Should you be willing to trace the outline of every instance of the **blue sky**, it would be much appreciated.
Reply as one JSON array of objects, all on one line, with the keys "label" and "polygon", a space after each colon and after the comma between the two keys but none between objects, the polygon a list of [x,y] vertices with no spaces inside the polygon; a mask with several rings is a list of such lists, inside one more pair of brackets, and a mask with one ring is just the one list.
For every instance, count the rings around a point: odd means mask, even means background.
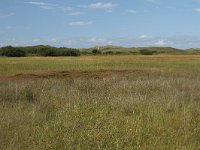
[{"label": "blue sky", "polygon": [[100,45],[117,45],[129,47],[148,46],[170,46],[180,48],[200,47],[200,0],[83,0],[4,0],[0,0],[0,46],[10,45],[17,46],[48,44],[54,46],[77,47],[90,47]]}]

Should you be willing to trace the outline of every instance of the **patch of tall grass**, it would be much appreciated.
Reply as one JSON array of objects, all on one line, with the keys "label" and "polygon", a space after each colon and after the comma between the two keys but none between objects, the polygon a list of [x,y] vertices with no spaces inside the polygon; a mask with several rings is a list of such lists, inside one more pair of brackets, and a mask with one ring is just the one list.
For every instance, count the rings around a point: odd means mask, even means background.
[{"label": "patch of tall grass", "polygon": [[181,149],[200,149],[200,142],[200,76],[193,74],[175,74],[167,73],[153,74],[143,75],[133,78],[126,77],[121,79],[114,78],[106,79],[89,79],[79,78],[71,80],[53,80],[15,81],[0,81],[0,149],[16,149],[23,150],[33,149],[37,150],[48,149]]}]

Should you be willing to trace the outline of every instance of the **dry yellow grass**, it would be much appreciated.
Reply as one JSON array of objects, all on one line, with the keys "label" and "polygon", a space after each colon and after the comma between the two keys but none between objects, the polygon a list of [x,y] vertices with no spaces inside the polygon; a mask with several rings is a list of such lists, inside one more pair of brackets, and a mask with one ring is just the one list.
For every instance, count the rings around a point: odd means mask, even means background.
[{"label": "dry yellow grass", "polygon": [[13,149],[25,150],[70,149],[165,149],[196,150],[200,149],[200,56],[152,56],[148,57],[140,56],[86,56],[82,57],[64,57],[52,58],[48,57],[8,58],[0,58],[1,66],[0,70],[1,74],[0,85],[0,149],[12,150]]},{"label": "dry yellow grass", "polygon": [[168,55],[146,56],[133,56],[129,55],[127,56],[92,56],[70,57],[38,57],[16,58],[0,58],[0,76],[12,75],[21,74],[32,73],[33,71],[50,70],[64,71],[73,70],[119,70],[123,70],[146,69],[156,69],[161,71],[172,72],[182,72],[180,71],[189,72],[200,72],[200,55]]}]

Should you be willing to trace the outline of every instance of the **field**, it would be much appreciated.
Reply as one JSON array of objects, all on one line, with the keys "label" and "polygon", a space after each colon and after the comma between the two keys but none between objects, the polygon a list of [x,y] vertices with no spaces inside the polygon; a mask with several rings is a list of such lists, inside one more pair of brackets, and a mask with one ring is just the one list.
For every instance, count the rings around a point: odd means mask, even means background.
[{"label": "field", "polygon": [[10,58],[0,57],[0,149],[4,150],[44,150],[55,149],[59,150],[66,149],[141,149],[197,150],[200,149],[200,55],[173,55],[137,56],[128,55],[126,56],[91,56],[69,57],[38,57]]}]

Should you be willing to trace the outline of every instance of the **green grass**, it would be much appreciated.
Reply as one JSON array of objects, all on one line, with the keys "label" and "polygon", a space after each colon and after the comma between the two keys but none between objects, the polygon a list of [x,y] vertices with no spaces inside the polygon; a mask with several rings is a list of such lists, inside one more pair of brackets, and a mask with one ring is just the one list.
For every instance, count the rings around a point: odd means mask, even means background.
[{"label": "green grass", "polygon": [[55,57],[57,58],[50,57],[38,57],[16,58],[0,58],[0,75],[10,75],[21,74],[32,73],[33,71],[48,70],[89,70],[112,69],[126,69],[130,70],[135,69],[144,69],[142,68],[149,69],[159,69],[160,71],[175,72],[181,71],[184,72],[195,72],[200,73],[200,56],[190,55],[183,56],[179,55],[178,56],[168,55],[160,55],[156,56],[93,56],[71,57]]},{"label": "green grass", "polygon": [[[51,78],[34,80],[34,79],[15,80],[13,79],[0,80],[0,149],[11,150],[26,150],[33,149],[37,150],[62,149],[163,149],[197,150],[200,149],[200,95],[199,57],[183,56],[179,57],[171,56],[147,57],[119,56],[107,57],[91,57],[69,58],[40,58],[36,57],[13,59],[0,58],[1,66],[1,76],[6,76],[15,75],[19,73],[30,73],[39,70],[86,70],[91,71],[101,69],[120,69],[124,69],[124,74],[115,73],[107,75],[102,74],[101,78],[87,77],[88,78],[80,77],[56,79]],[[127,74],[125,69],[132,70],[136,68],[143,69],[147,69],[146,72],[138,74]],[[152,68],[159,71],[151,72]],[[11,64],[12,72],[9,68]]]}]

